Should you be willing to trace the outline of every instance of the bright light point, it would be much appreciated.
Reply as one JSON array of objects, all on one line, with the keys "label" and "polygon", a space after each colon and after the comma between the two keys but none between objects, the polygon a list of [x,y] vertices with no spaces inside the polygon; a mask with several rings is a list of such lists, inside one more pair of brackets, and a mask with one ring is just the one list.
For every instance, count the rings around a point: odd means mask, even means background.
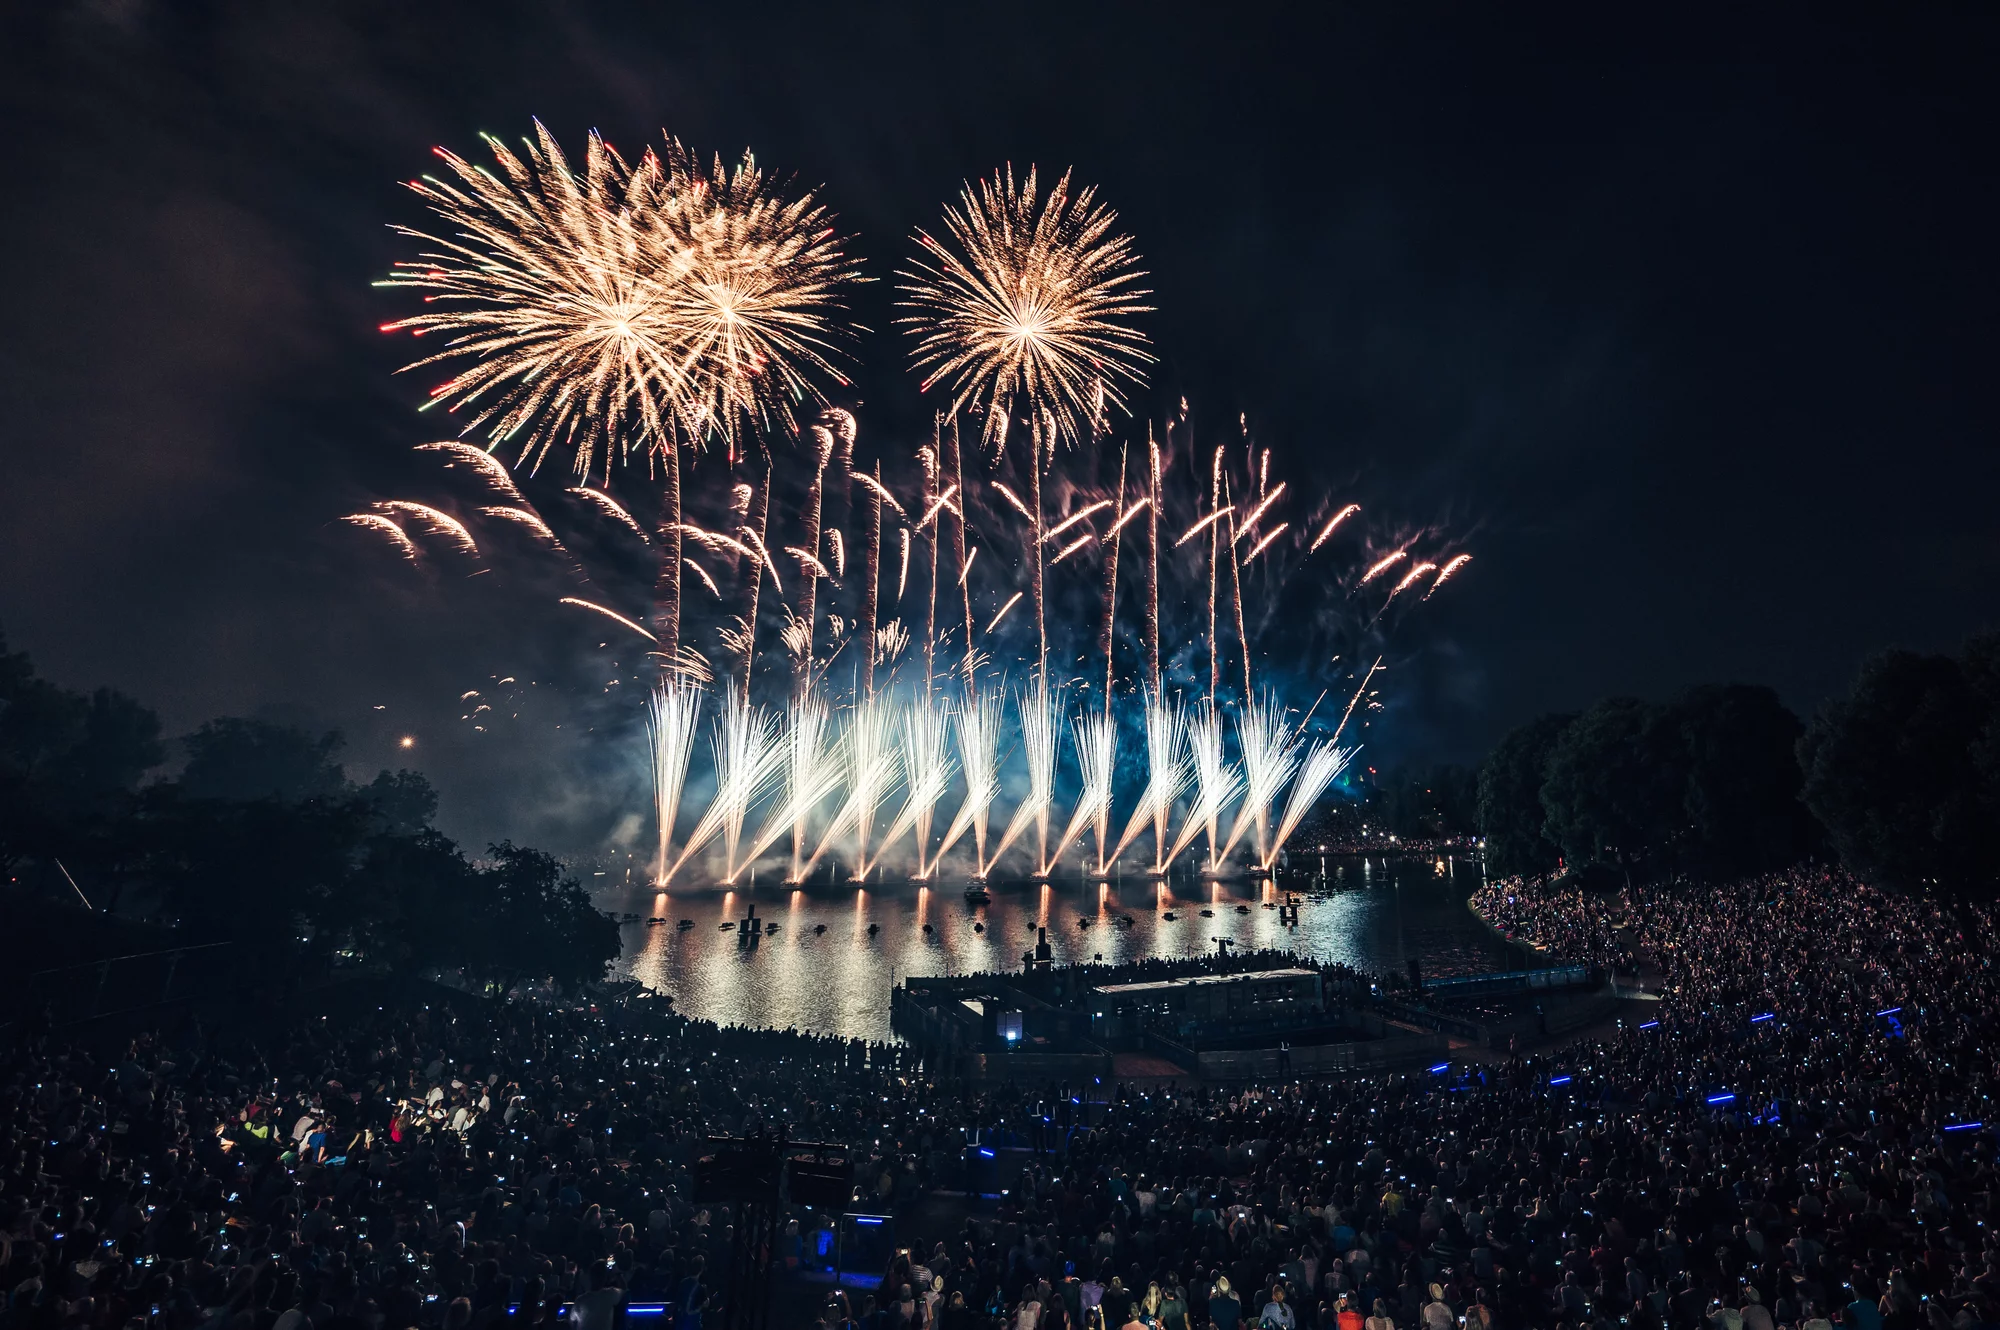
[{"label": "bright light point", "polygon": [[414,747],[416,742],[414,736],[405,735],[399,741],[399,747],[405,749],[410,749]]}]

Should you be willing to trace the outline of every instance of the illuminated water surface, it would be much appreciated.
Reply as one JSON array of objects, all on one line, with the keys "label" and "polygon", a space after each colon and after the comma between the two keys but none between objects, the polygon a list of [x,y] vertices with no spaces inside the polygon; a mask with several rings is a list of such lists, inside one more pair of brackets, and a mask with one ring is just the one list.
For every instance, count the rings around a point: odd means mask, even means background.
[{"label": "illuminated water surface", "polygon": [[[671,892],[600,890],[597,903],[614,912],[666,917],[665,925],[626,924],[623,972],[673,997],[681,1012],[725,1023],[798,1028],[871,1039],[890,1038],[888,996],[893,981],[909,976],[1017,968],[1045,926],[1057,963],[1213,953],[1221,936],[1241,947],[1280,947],[1373,971],[1402,970],[1414,956],[1429,974],[1465,973],[1508,966],[1507,950],[1464,907],[1482,871],[1476,859],[1327,857],[1323,877],[1316,856],[1283,885],[1303,901],[1297,927],[1279,924],[1276,888],[1252,883],[1179,881],[1170,890],[1138,876],[1095,886],[1076,882],[993,884],[990,904],[968,904],[961,883],[922,889],[903,882],[858,889],[821,882],[796,891],[766,882],[746,890],[678,886]],[[778,924],[754,949],[740,943],[740,923],[753,901],[760,920]]]}]

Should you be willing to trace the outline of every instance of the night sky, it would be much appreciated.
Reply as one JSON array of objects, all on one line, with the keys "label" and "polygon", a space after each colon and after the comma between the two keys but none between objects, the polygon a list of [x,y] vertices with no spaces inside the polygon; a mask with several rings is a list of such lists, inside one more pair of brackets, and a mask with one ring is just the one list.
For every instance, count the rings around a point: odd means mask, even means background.
[{"label": "night sky", "polygon": [[[1299,488],[1361,500],[1371,517],[1446,533],[1476,561],[1397,632],[1370,761],[1474,760],[1503,731],[1539,712],[1710,681],[1766,682],[1806,713],[1884,645],[1942,649],[2000,618],[1995,389],[1999,13],[1972,7],[1892,6],[1848,27],[1788,6],[1701,9],[1275,6],[960,6],[200,5],[101,0],[13,7],[0,22],[0,292],[0,627],[62,683],[117,686],[160,708],[172,734],[219,714],[257,714],[345,730],[352,775],[409,761],[439,783],[447,831],[576,847],[631,833],[642,755],[589,737],[633,722],[638,699],[598,696],[595,628],[378,557],[331,520],[430,483],[409,445],[449,433],[414,412],[429,381],[395,373],[412,348],[376,331],[411,302],[369,284],[410,251],[386,226],[426,220],[400,180],[431,169],[434,143],[472,153],[480,130],[518,139],[538,116],[573,151],[592,127],[631,153],[669,131],[703,152],[739,152],[819,186],[875,278],[887,279],[962,180],[1008,162],[1074,168],[1122,212],[1156,291],[1154,412],[1183,396],[1232,439],[1239,414]],[[855,392],[867,439],[911,448],[929,421],[891,324],[890,281],[865,293]],[[538,682],[519,730],[476,741],[459,719],[459,694],[498,674]]]}]

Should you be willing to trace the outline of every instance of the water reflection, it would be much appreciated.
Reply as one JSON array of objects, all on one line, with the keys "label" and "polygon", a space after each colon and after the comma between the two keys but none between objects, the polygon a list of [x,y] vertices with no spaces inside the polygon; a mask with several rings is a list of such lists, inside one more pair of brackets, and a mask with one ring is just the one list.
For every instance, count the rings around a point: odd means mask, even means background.
[{"label": "water reflection", "polygon": [[[1463,904],[1481,874],[1476,859],[1324,857],[1305,861],[1310,873],[1271,882],[1182,880],[1166,883],[1138,876],[1104,882],[995,883],[988,903],[968,904],[955,886],[814,884],[797,890],[780,886],[602,893],[597,902],[608,910],[665,918],[664,924],[627,924],[622,970],[667,994],[688,1014],[728,1023],[804,1028],[870,1039],[889,1038],[888,991],[893,981],[908,976],[1018,968],[1045,927],[1056,963],[1213,953],[1220,937],[1240,948],[1281,947],[1370,970],[1402,970],[1413,956],[1433,975],[1506,967],[1508,950],[1473,918]],[[1297,927],[1281,925],[1276,907],[1288,892],[1303,900]],[[753,903],[766,931],[753,947],[743,936],[742,922]]]}]

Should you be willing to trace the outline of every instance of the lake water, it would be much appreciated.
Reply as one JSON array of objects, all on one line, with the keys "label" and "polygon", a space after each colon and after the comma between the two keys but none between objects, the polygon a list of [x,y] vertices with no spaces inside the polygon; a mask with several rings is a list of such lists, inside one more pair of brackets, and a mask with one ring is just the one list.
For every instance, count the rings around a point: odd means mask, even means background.
[{"label": "lake water", "polygon": [[[728,1024],[799,1028],[875,1040],[889,1039],[889,990],[901,978],[1018,968],[1044,926],[1057,963],[1213,953],[1224,936],[1241,948],[1279,947],[1368,970],[1400,970],[1415,956],[1427,974],[1443,975],[1509,968],[1508,948],[1479,924],[1464,904],[1483,873],[1477,858],[1296,857],[1281,889],[1301,896],[1300,923],[1287,928],[1265,903],[1280,900],[1280,888],[1248,881],[1179,880],[1168,887],[1138,876],[1110,882],[995,883],[990,904],[968,905],[961,884],[785,887],[766,883],[747,890],[677,887],[672,892],[600,890],[596,903],[613,912],[666,917],[666,925],[625,924],[622,972],[672,997],[683,1013]],[[759,918],[780,925],[752,949],[722,923],[740,923],[753,901]]]}]

